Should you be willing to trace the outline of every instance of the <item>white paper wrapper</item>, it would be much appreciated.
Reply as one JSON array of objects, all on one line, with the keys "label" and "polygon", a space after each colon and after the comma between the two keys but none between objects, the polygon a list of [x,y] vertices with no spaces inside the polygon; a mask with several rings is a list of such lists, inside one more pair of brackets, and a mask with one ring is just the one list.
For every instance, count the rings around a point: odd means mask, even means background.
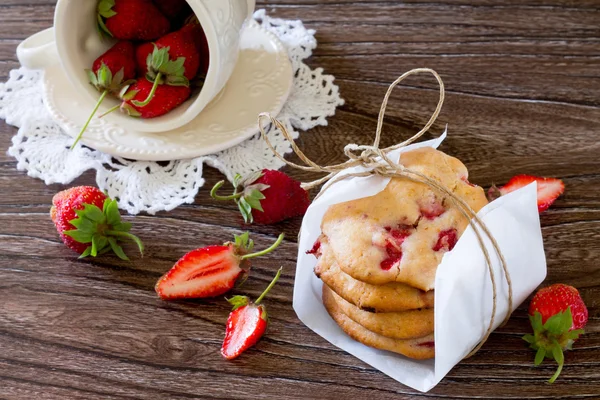
[{"label": "white paper wrapper", "polygon": [[[294,291],[293,306],[300,320],[312,330],[330,342],[400,382],[422,392],[429,391],[480,342],[486,331],[490,320],[492,307],[492,286],[484,256],[475,234],[470,226],[461,237],[453,250],[445,254],[437,272],[435,283],[435,359],[422,361],[413,360],[394,353],[373,349],[353,340],[342,331],[326,312],[321,299],[322,282],[314,275],[315,256],[306,254],[321,233],[320,224],[326,211],[331,205],[377,194],[385,188],[390,179],[376,176],[364,177],[353,177],[337,182],[327,190],[309,207],[302,224]],[[502,197],[483,208],[477,215],[484,221],[496,240],[506,260],[512,281],[513,297],[513,311],[546,277],[546,263],[537,207],[536,183],[526,187]],[[497,308],[494,329],[504,320],[508,307],[507,285],[500,263],[490,242],[486,239],[486,246],[492,260],[497,284]],[[438,147],[445,138],[445,133],[438,139],[413,145],[390,153],[390,159],[397,161],[402,152],[425,146]],[[362,167],[348,169],[349,172],[364,171]]]}]

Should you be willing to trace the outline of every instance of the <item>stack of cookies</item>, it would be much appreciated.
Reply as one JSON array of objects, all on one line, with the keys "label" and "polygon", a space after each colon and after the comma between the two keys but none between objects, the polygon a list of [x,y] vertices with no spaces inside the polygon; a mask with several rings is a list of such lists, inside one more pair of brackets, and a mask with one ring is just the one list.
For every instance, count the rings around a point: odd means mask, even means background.
[{"label": "stack of cookies", "polygon": [[[323,302],[330,315],[349,336],[365,345],[402,354],[410,358],[425,359],[434,357],[434,284],[436,271],[444,254],[452,249],[468,225],[468,221],[450,200],[435,192],[426,185],[404,178],[393,178],[383,191],[373,196],[333,205],[327,211],[321,224],[322,233],[310,252],[319,259],[314,272],[323,282]],[[435,179],[472,207],[476,212],[488,203],[483,189],[470,183],[466,167],[457,159],[431,148],[424,148],[403,153],[400,162],[407,168]]]}]

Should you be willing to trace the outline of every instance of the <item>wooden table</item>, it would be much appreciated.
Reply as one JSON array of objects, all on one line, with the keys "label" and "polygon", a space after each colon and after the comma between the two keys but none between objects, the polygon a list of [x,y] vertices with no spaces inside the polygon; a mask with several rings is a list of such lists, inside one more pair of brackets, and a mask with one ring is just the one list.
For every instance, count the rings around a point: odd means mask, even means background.
[{"label": "wooden table", "polygon": [[[547,283],[564,282],[578,286],[590,310],[588,332],[566,356],[566,367],[555,386],[544,384],[556,368],[550,361],[537,368],[521,337],[529,329],[525,307],[518,308],[507,326],[496,331],[477,355],[459,364],[435,389],[424,395],[403,386],[333,346],[301,324],[291,307],[299,218],[276,226],[250,227],[258,246],[266,246],[283,230],[288,236],[280,250],[257,263],[243,291],[255,297],[283,264],[284,276],[267,300],[272,321],[268,335],[255,348],[234,362],[223,361],[219,353],[229,306],[223,299],[166,303],[157,299],[153,283],[187,250],[228,240],[242,228],[235,207],[210,201],[206,189],[201,190],[194,204],[152,216],[136,216],[134,230],[147,243],[146,257],[127,263],[110,256],[80,262],[60,241],[48,215],[51,197],[64,186],[45,184],[16,170],[15,160],[5,154],[16,129],[0,121],[0,399],[178,399],[201,398],[240,399],[277,398],[386,399],[415,397],[521,399],[525,398],[600,399],[600,99],[600,2],[591,0],[498,1],[494,0],[420,1],[278,0],[259,4],[274,16],[303,20],[309,28],[316,29],[319,46],[309,63],[335,75],[346,103],[326,126],[302,134],[298,144],[322,165],[342,160],[342,146],[348,142],[368,143],[373,135],[380,102],[389,83],[406,70],[427,65],[441,73],[447,86],[447,103],[432,132],[440,133],[448,123],[450,136],[441,149],[462,159],[470,169],[472,181],[486,187],[522,172],[563,178],[567,192],[542,218],[548,265]],[[55,0],[3,0],[0,6],[0,80],[5,80],[10,70],[18,67],[14,50],[21,39],[51,25]],[[434,79],[415,77],[393,95],[386,122],[384,144],[395,143],[417,131],[428,120],[438,98]],[[222,176],[207,168],[205,187],[211,187]],[[71,184],[95,184],[94,175],[89,172]],[[287,171],[301,179],[315,178],[296,171]]]}]

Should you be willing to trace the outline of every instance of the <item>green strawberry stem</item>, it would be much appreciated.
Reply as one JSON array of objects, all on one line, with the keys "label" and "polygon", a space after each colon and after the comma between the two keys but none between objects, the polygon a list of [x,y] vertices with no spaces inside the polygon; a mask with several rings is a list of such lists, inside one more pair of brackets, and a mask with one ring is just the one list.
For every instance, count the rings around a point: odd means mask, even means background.
[{"label": "green strawberry stem", "polygon": [[280,278],[283,267],[279,267],[281,268],[278,270],[276,275],[269,285],[265,290],[254,303],[254,304],[258,305],[268,293],[274,286]]},{"label": "green strawberry stem", "polygon": [[141,240],[136,236],[130,233],[121,231],[108,230],[104,232],[108,235],[112,235],[113,236],[131,240],[135,242],[138,246],[141,253],[143,257],[144,247],[144,246]]},{"label": "green strawberry stem", "polygon": [[217,182],[210,192],[210,195],[213,199],[222,201],[226,201],[238,199],[243,196],[243,192],[237,193],[237,187],[234,193],[234,194],[227,196],[221,196],[217,194],[217,191],[225,184],[225,180]]},{"label": "green strawberry stem", "polygon": [[548,383],[553,384],[560,374],[563,368],[564,362],[564,356],[563,351],[558,342],[554,341],[553,351],[553,355],[558,364],[558,367],[555,373],[548,382]]},{"label": "green strawberry stem", "polygon": [[110,109],[106,112],[100,115],[98,118],[102,118],[111,113],[117,110],[121,107],[121,104],[118,104]]},{"label": "green strawberry stem", "polygon": [[87,129],[92,120],[99,108],[102,103],[106,97],[108,93],[108,90],[104,90],[101,95],[93,110],[91,114],[78,135],[75,141],[70,148],[70,150],[73,150],[77,144],[81,139],[84,133]]},{"label": "green strawberry stem", "polygon": [[244,260],[257,257],[268,254],[278,247],[280,245],[284,238],[284,233],[281,233],[275,243],[268,248],[258,252],[244,255],[239,258],[242,260]]},{"label": "green strawberry stem", "polygon": [[137,107],[144,107],[148,105],[153,98],[159,85],[162,78],[162,73],[158,72],[154,80],[154,83],[152,88],[151,91],[148,96],[145,100],[141,102],[134,99],[131,103]]}]

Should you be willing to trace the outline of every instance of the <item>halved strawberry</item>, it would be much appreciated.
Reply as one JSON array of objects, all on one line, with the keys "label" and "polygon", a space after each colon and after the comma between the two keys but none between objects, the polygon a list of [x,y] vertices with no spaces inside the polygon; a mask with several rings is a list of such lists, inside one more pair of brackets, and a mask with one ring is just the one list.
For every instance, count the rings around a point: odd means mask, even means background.
[{"label": "halved strawberry", "polygon": [[155,287],[157,293],[163,300],[170,300],[188,298],[202,298],[219,296],[231,290],[240,276],[246,274],[250,267],[249,259],[267,254],[273,250],[282,242],[285,235],[281,234],[273,245],[262,251],[250,254],[253,248],[253,242],[249,237],[248,232],[236,237],[234,243],[229,242],[222,245],[209,246],[191,251],[182,257],[164,276],[160,278]]},{"label": "halved strawberry", "polygon": [[247,296],[236,296],[228,300],[234,307],[228,318],[226,325],[226,335],[222,346],[221,353],[225,358],[231,360],[236,358],[246,350],[255,345],[264,334],[268,325],[268,314],[265,306],[259,304],[276,283],[281,275],[282,268],[280,268],[275,277],[266,289],[253,304]]},{"label": "halved strawberry", "polygon": [[539,177],[527,175],[517,175],[509,180],[509,182],[504,186],[499,188],[495,186],[491,187],[488,192],[488,198],[492,201],[500,197],[530,184],[535,181],[537,184],[538,210],[540,213],[548,209],[554,202],[564,191],[564,184],[561,179]]}]

